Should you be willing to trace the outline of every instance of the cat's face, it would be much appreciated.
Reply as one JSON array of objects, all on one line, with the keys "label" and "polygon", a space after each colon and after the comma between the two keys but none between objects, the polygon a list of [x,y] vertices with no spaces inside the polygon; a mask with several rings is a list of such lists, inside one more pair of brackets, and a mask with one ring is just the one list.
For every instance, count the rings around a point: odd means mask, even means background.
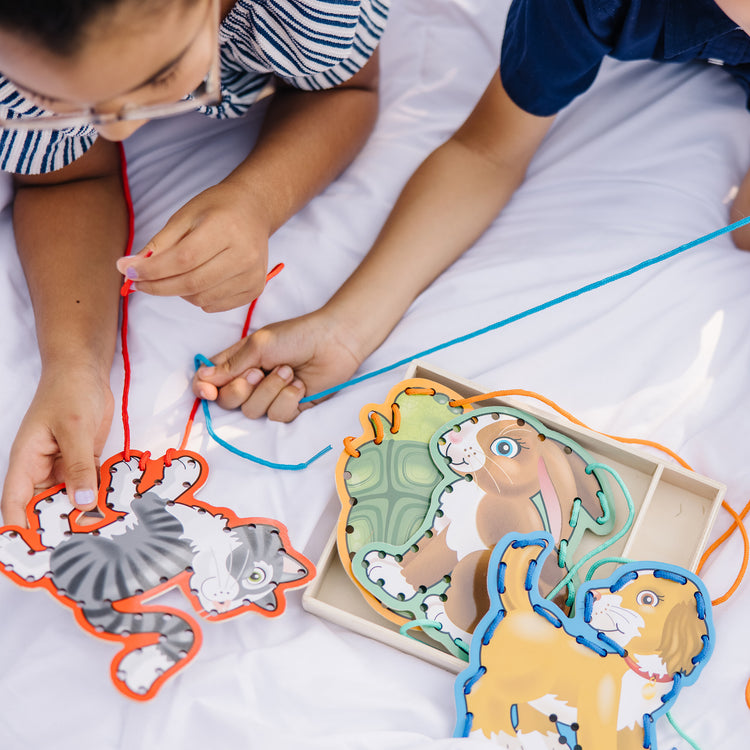
[{"label": "cat's face", "polygon": [[274,591],[278,585],[303,578],[309,572],[297,560],[285,552],[279,534],[274,527],[262,525],[234,527],[228,535],[232,542],[232,549],[222,558],[214,553],[213,557],[215,564],[200,577],[197,569],[191,579],[191,587],[196,593],[205,611],[216,615],[225,613],[252,603],[268,611],[276,610],[278,603]]}]

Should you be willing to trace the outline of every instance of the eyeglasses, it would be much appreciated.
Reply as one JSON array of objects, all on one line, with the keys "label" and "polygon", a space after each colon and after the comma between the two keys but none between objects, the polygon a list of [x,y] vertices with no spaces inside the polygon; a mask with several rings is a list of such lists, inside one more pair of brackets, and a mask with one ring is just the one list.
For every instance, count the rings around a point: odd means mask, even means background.
[{"label": "eyeglasses", "polygon": [[[204,79],[195,90],[188,94],[181,100],[144,105],[130,102],[111,112],[97,112],[97,106],[89,107],[79,111],[56,114],[45,112],[39,115],[15,115],[11,113],[3,114],[0,110],[0,128],[15,130],[25,130],[62,129],[90,125],[96,127],[124,121],[159,119],[192,111],[202,106],[216,106],[222,102],[220,70],[219,39],[217,32],[215,47],[209,71]],[[220,21],[218,0],[212,0],[212,11],[208,14],[218,31]],[[27,98],[33,102],[34,95],[29,93]],[[22,87],[16,87],[22,92]]]}]

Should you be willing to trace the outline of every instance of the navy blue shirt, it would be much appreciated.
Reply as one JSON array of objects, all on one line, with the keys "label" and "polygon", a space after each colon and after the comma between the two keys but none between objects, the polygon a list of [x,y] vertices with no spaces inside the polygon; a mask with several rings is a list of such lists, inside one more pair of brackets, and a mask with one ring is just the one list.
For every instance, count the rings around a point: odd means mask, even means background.
[{"label": "navy blue shirt", "polygon": [[511,99],[524,110],[539,116],[554,115],[591,86],[605,55],[622,60],[649,59],[668,62],[702,61],[720,65],[743,86],[750,101],[750,37],[711,0],[513,0],[508,16],[502,47],[500,71],[503,84]]}]

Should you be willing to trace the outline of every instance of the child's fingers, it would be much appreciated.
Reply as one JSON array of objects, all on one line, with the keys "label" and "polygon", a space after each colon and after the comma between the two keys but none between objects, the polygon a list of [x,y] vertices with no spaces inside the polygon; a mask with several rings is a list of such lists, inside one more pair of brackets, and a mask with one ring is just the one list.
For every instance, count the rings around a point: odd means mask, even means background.
[{"label": "child's fingers", "polygon": [[158,232],[148,241],[144,247],[144,251],[151,250],[154,254],[158,254],[175,245],[184,237],[190,233],[194,224],[185,205],[181,210],[171,216],[167,221],[163,228]]},{"label": "child's fingers", "polygon": [[292,383],[281,390],[268,409],[267,414],[268,418],[273,421],[286,422],[291,422],[298,416],[301,410],[299,400],[305,396],[305,387],[303,382],[299,378],[295,378]]},{"label": "child's fingers", "polygon": [[195,386],[205,382],[219,389],[231,381],[254,369],[260,369],[260,353],[251,337],[239,341],[211,358],[213,366],[200,365],[194,378],[194,392],[199,395]]},{"label": "child's fingers", "polygon": [[180,237],[177,237],[175,242],[168,244],[163,243],[155,244],[153,239],[138,255],[118,260],[118,268],[122,265],[126,267],[125,276],[139,283],[161,281],[193,271],[206,263],[210,258],[226,249],[217,237],[201,238],[197,232],[192,231]]},{"label": "child's fingers", "polygon": [[[174,266],[170,275],[150,280],[141,279],[134,281],[136,290],[153,296],[162,296],[181,297],[199,307],[212,303],[222,304],[226,298],[235,296],[236,290],[240,290],[249,283],[240,277],[235,280],[235,275],[226,273],[231,264],[222,258],[223,251],[212,260],[192,269],[184,269]],[[232,308],[224,305],[226,309]]]},{"label": "child's fingers", "polygon": [[[236,258],[237,249],[225,248],[208,257],[205,263],[189,269],[181,268],[179,255],[167,250],[164,256],[170,256],[176,259],[169,276],[148,280],[140,277],[134,280],[135,290],[154,296],[167,296],[180,297],[207,312],[221,312],[248,304],[262,292],[264,287],[264,268],[260,263],[255,267],[242,269]],[[149,274],[154,270],[150,267]]]},{"label": "child's fingers", "polygon": [[4,525],[15,525],[23,528],[27,527],[27,522],[25,510],[26,506],[33,496],[35,488],[32,478],[27,474],[25,464],[20,462],[10,464],[5,480],[0,505]]},{"label": "child's fingers", "polygon": [[193,392],[197,397],[210,401],[216,401],[219,406],[226,409],[236,409],[249,397],[253,389],[264,377],[264,372],[258,368],[250,368],[236,376],[233,374],[234,360],[230,361],[233,353],[241,349],[245,342],[241,340],[228,349],[212,358],[213,366],[200,365],[193,378],[192,385]]},{"label": "child's fingers", "polygon": [[94,455],[93,435],[90,440],[82,439],[81,435],[66,431],[57,436],[61,457],[62,478],[66,486],[68,498],[75,507],[82,510],[89,510],[95,508],[97,499],[98,475]]},{"label": "child's fingers", "polygon": [[241,406],[250,396],[254,388],[264,378],[264,374],[261,370],[253,369],[245,375],[234,379],[220,389],[216,401],[218,405],[225,409],[235,409]]},{"label": "child's fingers", "polygon": [[231,279],[228,284],[223,284],[196,295],[181,295],[184,300],[200,308],[205,312],[210,313],[223,312],[247,305],[257,298],[255,279],[243,275]]},{"label": "child's fingers", "polygon": [[118,259],[117,266],[121,273],[133,281],[153,281],[167,278],[193,269],[203,264],[213,254],[224,248],[216,248],[218,238],[200,230],[183,218],[178,216],[172,218],[162,230],[158,233],[136,254]]},{"label": "child's fingers", "polygon": [[[256,419],[267,414],[271,417],[269,410],[277,398],[284,389],[291,385],[294,379],[294,371],[287,365],[282,365],[276,368],[263,379],[252,392],[249,397],[240,407],[244,415],[251,419]],[[298,398],[302,398],[304,392],[303,390]],[[284,410],[280,406],[280,411]]]},{"label": "child's fingers", "polygon": [[[260,273],[264,266],[259,258],[258,263],[232,277],[223,277],[217,285],[200,293],[193,295],[180,295],[188,302],[201,308],[206,312],[212,313],[226,311],[252,303],[262,292],[266,283],[283,269],[284,263],[277,264],[266,276],[264,282]],[[230,260],[231,268],[238,266]],[[216,257],[212,262],[220,259]],[[227,254],[234,252],[230,250]]]},{"label": "child's fingers", "polygon": [[193,379],[192,384],[192,388],[194,395],[198,398],[209,401],[213,401],[217,400],[220,391],[213,384],[200,380],[196,374]]},{"label": "child's fingers", "polygon": [[172,218],[160,232],[155,235],[138,253],[122,257],[116,261],[116,265],[119,271],[127,278],[134,281],[142,278],[147,271],[146,261],[174,246],[189,232],[189,227],[182,220]]},{"label": "child's fingers", "polygon": [[220,388],[235,378],[222,377],[224,371],[221,368],[221,364],[216,358],[212,358],[212,362],[216,363],[212,366],[201,365],[196,371],[192,380],[192,390],[195,396],[206,400],[213,401],[217,399]]}]

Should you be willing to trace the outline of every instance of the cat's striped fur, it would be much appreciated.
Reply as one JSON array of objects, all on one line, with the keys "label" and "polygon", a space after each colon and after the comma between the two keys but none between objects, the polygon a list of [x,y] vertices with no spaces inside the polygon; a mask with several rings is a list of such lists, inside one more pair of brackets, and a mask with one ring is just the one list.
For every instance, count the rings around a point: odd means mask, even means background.
[{"label": "cat's striped fur", "polygon": [[[137,490],[143,475],[137,456],[108,466],[107,506],[120,514],[115,521],[88,532],[70,523],[71,506],[63,489],[38,501],[35,508],[43,550],[35,551],[20,532],[7,530],[0,534],[0,561],[6,571],[20,577],[28,585],[53,585],[58,595],[74,602],[93,631],[106,637],[121,637],[127,645],[116,661],[115,673],[120,689],[136,698],[149,694],[194,650],[196,625],[187,618],[151,605],[138,608],[131,597],[144,596],[178,578],[189,576],[189,591],[203,616],[217,618],[254,606],[268,613],[278,609],[277,586],[305,578],[310,572],[304,562],[286,551],[278,528],[266,522],[230,527],[226,518],[199,505],[176,501],[197,482],[203,465],[187,454],[165,463],[163,476],[146,489]],[[127,639],[143,634],[158,634],[158,641],[131,648]]]}]

